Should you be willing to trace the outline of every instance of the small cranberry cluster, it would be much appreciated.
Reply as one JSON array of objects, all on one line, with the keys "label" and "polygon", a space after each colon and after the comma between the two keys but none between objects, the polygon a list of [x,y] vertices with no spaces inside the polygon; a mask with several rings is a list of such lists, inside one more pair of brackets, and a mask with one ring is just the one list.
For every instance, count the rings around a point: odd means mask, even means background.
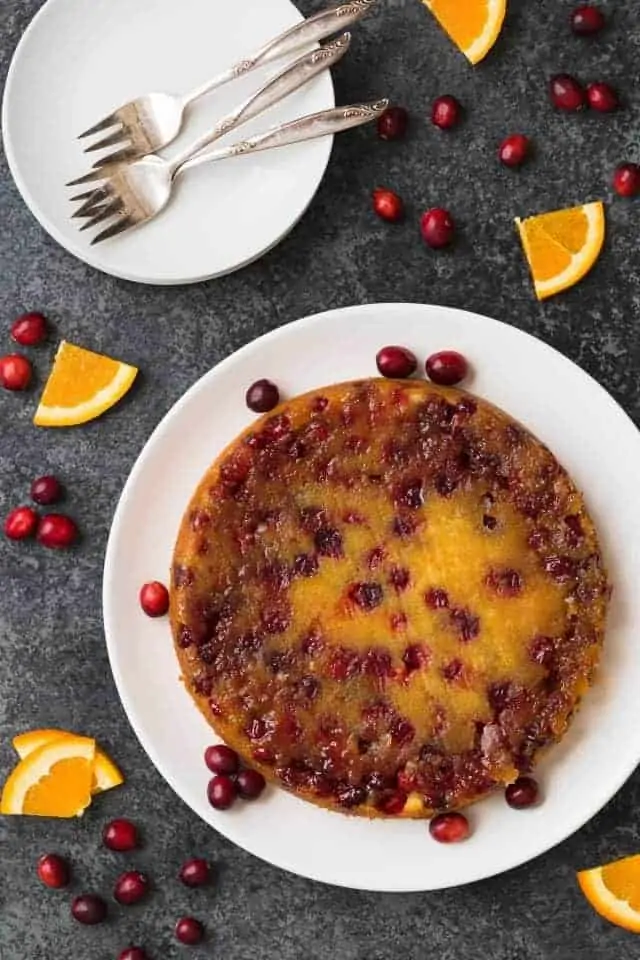
[{"label": "small cranberry cluster", "polygon": [[[131,821],[123,818],[111,821],[105,826],[102,837],[103,845],[109,850],[120,853],[130,852],[139,847],[138,831]],[[122,873],[116,880],[113,891],[114,901],[125,906],[134,905],[144,899],[150,888],[149,878],[139,871],[132,870]],[[41,856],[37,864],[37,875],[44,885],[54,890],[68,887],[72,874],[67,860],[55,853]],[[107,901],[97,894],[85,893],[75,897],[71,904],[71,916],[79,923],[92,926],[104,922],[108,913]],[[195,858],[185,862],[178,875],[179,880],[190,889],[203,886],[210,881],[211,870],[207,860]],[[174,937],[183,945],[196,945],[203,940],[205,933],[203,923],[190,916],[178,918],[174,928]],[[150,960],[147,953],[141,946],[128,946],[119,955],[118,960]]]},{"label": "small cranberry cluster", "polygon": [[223,744],[217,744],[207,748],[204,755],[206,765],[215,776],[209,782],[207,793],[210,805],[219,810],[224,810],[230,808],[238,797],[245,800],[252,800],[258,798],[262,793],[266,785],[265,778],[257,771],[246,768],[241,769],[239,755],[231,748]]},{"label": "small cranberry cluster", "polygon": [[[14,353],[0,357],[0,386],[9,391],[22,391],[28,387],[32,377],[32,365],[26,357],[18,353]],[[18,317],[12,325],[11,330],[12,339],[22,346],[30,347],[36,346],[46,339],[48,328],[46,319],[41,313],[28,313]]]},{"label": "small cranberry cluster", "polygon": [[[65,514],[57,513],[48,513],[41,517],[32,506],[20,506],[10,511],[4,522],[4,533],[9,540],[23,540],[35,536],[40,544],[48,548],[61,549],[69,547],[77,541],[79,533],[75,521]],[[64,495],[62,484],[55,476],[47,475],[35,479],[31,485],[30,495],[33,502],[43,507],[58,503]]]},{"label": "small cranberry cluster", "polygon": [[[442,386],[453,386],[461,382],[468,374],[469,366],[465,357],[456,351],[450,350],[444,350],[430,355],[425,362],[425,370],[430,380],[435,383]],[[377,368],[382,376],[393,379],[404,379],[412,376],[418,368],[418,360],[414,353],[404,346],[391,345],[383,347],[377,354],[376,359]]]}]

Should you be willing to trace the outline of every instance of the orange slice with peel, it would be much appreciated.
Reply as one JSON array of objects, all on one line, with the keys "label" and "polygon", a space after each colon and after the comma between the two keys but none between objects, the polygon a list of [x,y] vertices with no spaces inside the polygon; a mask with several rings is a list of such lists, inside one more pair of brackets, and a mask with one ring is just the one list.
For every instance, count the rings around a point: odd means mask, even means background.
[{"label": "orange slice with peel", "polygon": [[81,815],[91,802],[91,788],[95,750],[95,740],[70,735],[66,737],[54,739],[36,749],[16,766],[5,783],[0,801],[0,813],[7,815],[25,815],[68,818]]},{"label": "orange slice with peel", "polygon": [[[92,795],[111,789],[124,783],[124,777],[116,765],[111,759],[97,744],[95,750],[91,791]],[[17,735],[12,741],[14,748],[22,760],[28,757],[33,751],[55,739],[62,739],[75,738],[74,734],[62,730],[48,728],[30,731]]]},{"label": "orange slice with peel", "polygon": [[597,260],[603,246],[605,235],[605,221],[604,204],[599,201],[540,215],[523,220],[516,218],[516,223],[533,279],[536,296],[541,300],[567,289],[579,282],[591,269]]},{"label": "orange slice with peel", "polygon": [[137,374],[137,368],[66,342],[62,340],[56,355],[53,368],[46,385],[34,418],[34,423],[39,426],[60,427],[79,425],[94,419],[116,404],[129,390]]},{"label": "orange slice with peel", "polygon": [[506,12],[507,0],[422,0],[451,39],[472,64],[476,64],[484,58],[494,45],[501,31]]},{"label": "orange slice with peel", "polygon": [[640,854],[618,860],[611,863],[578,873],[577,877],[581,890],[593,908],[602,916],[611,922],[631,932],[640,933]]}]

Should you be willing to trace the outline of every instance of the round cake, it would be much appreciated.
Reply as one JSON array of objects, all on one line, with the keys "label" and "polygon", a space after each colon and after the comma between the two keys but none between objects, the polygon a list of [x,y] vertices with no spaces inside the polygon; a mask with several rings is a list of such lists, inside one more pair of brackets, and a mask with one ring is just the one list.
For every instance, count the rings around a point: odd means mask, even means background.
[{"label": "round cake", "polygon": [[221,454],[203,478],[185,514],[174,550],[171,591],[172,632],[184,682],[209,724],[250,765],[299,796],[329,808],[367,816],[424,817],[468,805],[531,770],[540,752],[561,739],[593,677],[601,649],[609,591],[594,525],[572,480],[546,447],[504,412],[462,391],[425,382],[376,379],[335,385],[295,398],[260,419]]}]

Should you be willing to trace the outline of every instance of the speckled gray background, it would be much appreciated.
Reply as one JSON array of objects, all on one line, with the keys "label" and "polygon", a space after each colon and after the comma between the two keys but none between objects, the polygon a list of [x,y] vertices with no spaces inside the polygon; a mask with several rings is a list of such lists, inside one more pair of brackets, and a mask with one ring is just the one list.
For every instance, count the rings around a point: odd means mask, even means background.
[{"label": "speckled gray background", "polygon": [[[137,454],[160,417],[200,375],[253,337],[311,312],[349,304],[387,300],[434,301],[486,313],[542,337],[596,376],[636,420],[640,419],[639,356],[636,331],[640,294],[637,243],[640,203],[612,199],[609,183],[616,163],[637,159],[639,16],[634,3],[604,3],[615,14],[613,27],[595,42],[575,40],[565,27],[572,0],[512,0],[503,36],[484,66],[471,71],[416,0],[382,0],[380,11],[357,29],[352,52],[335,75],[340,102],[387,95],[410,109],[414,125],[406,143],[382,144],[369,129],[338,139],[326,178],[308,213],[289,238],[260,262],[228,278],[189,288],[156,289],[115,281],[76,262],[45,235],[22,204],[3,161],[0,170],[0,328],[25,309],[42,309],[67,338],[138,364],[144,372],[135,391],[114,413],[83,429],[64,432],[35,430],[30,422],[37,393],[0,396],[0,514],[24,499],[31,477],[51,470],[63,477],[70,491],[69,508],[80,520],[86,538],[72,557],[0,541],[0,775],[5,776],[13,761],[9,737],[29,727],[52,724],[91,733],[109,748],[128,774],[127,788],[106,796],[78,823],[7,819],[0,822],[0,958],[7,960],[77,957],[110,960],[129,942],[141,941],[156,960],[184,955],[171,941],[171,920],[186,911],[206,919],[210,939],[190,955],[231,960],[456,960],[630,960],[640,955],[640,940],[601,921],[582,900],[574,882],[575,869],[640,849],[640,778],[637,774],[597,818],[555,851],[508,875],[462,889],[426,895],[373,895],[334,889],[289,876],[236,849],[196,819],[157,774],[129,728],[111,680],[102,633],[100,599],[102,558],[115,503]],[[578,288],[542,306],[535,302],[512,224],[512,217],[600,197],[610,200],[609,241],[596,269]],[[145,907],[115,910],[103,928],[78,928],[69,917],[67,895],[42,889],[33,874],[37,856],[53,847],[72,856],[77,878],[73,889],[109,888],[119,864],[98,846],[100,826],[109,816],[126,814],[141,822],[146,845],[135,861],[149,870],[157,889]],[[587,79],[612,79],[624,93],[626,109],[616,116],[556,116],[547,103],[546,78],[563,69]],[[434,255],[421,244],[416,224],[423,207],[449,206],[460,226],[460,240],[454,251]],[[0,65],[4,79],[14,47],[41,0],[2,0],[0,7]],[[184,856],[207,855],[218,864],[219,878],[211,891],[184,892],[172,878]],[[536,159],[519,173],[500,169],[494,154],[503,135],[519,130],[536,138]],[[468,109],[464,127],[443,136],[424,120],[432,97],[445,92],[457,95]],[[370,190],[380,184],[396,187],[408,203],[407,223],[392,228],[370,213]],[[51,347],[33,354],[41,378],[46,374]],[[320,8],[321,0],[303,0],[304,13]]]}]

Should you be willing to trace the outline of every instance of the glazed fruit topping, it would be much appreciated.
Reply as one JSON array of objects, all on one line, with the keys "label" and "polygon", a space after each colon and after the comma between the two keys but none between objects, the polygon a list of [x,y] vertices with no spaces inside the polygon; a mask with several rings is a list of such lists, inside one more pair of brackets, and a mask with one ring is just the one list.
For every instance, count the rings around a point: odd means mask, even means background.
[{"label": "glazed fruit topping", "polygon": [[523,586],[523,581],[521,575],[516,571],[512,569],[505,569],[503,570],[492,570],[487,576],[486,583],[489,588],[499,596],[504,597],[513,597],[518,595],[522,592]]},{"label": "glazed fruit topping", "polygon": [[449,598],[447,592],[439,588],[430,588],[425,595],[425,601],[428,607],[432,609],[441,609],[448,608],[449,604]]},{"label": "glazed fruit topping", "polygon": [[365,611],[369,611],[380,605],[383,600],[384,594],[382,586],[376,582],[361,582],[353,585],[349,590],[349,597],[352,602]]},{"label": "glazed fruit topping", "polygon": [[195,888],[207,884],[210,878],[210,867],[206,860],[199,858],[195,858],[186,862],[182,867],[179,873],[179,880],[186,886]]},{"label": "glazed fruit topping", "polygon": [[34,509],[30,507],[24,506],[13,509],[7,516],[4,523],[4,532],[8,539],[19,540],[26,539],[34,535],[38,525],[38,515]]},{"label": "glazed fruit topping", "polygon": [[406,134],[409,119],[408,114],[405,108],[398,106],[393,106],[386,109],[377,120],[377,131],[379,138],[386,141],[402,139]]},{"label": "glazed fruit topping", "polygon": [[613,182],[614,188],[619,195],[625,197],[633,197],[640,193],[640,165],[633,163],[626,163],[619,166],[615,172]]},{"label": "glazed fruit topping", "polygon": [[409,350],[405,347],[393,345],[384,347],[379,351],[376,357],[376,362],[378,370],[382,376],[393,379],[402,379],[410,377],[417,370],[418,362],[416,356]]},{"label": "glazed fruit topping", "polygon": [[418,670],[429,663],[429,652],[427,648],[420,644],[410,644],[405,650],[402,657],[407,672],[410,673]]},{"label": "glazed fruit topping", "polygon": [[265,413],[270,411],[276,407],[280,401],[279,391],[276,385],[267,379],[262,379],[253,383],[248,389],[246,393],[246,403],[250,410],[257,413]]},{"label": "glazed fruit topping", "polygon": [[466,360],[460,353],[450,350],[434,353],[427,359],[425,367],[429,379],[440,386],[453,386],[461,382],[468,375],[468,364]]},{"label": "glazed fruit topping", "polygon": [[42,342],[47,336],[47,322],[45,317],[40,313],[33,312],[21,315],[13,322],[11,329],[11,335],[14,341],[23,346],[35,346]]},{"label": "glazed fruit topping", "polygon": [[462,109],[458,100],[454,97],[450,95],[444,95],[435,100],[432,107],[431,119],[433,124],[441,129],[449,129],[457,125],[460,119]]},{"label": "glazed fruit topping", "polygon": [[531,777],[519,777],[514,783],[508,785],[505,791],[505,798],[508,805],[515,809],[524,809],[534,805],[538,802],[539,796],[539,787],[537,781]]},{"label": "glazed fruit topping", "polygon": [[73,917],[76,921],[85,925],[95,925],[104,921],[107,914],[107,906],[105,902],[101,897],[91,894],[85,894],[76,897],[73,901],[71,907],[71,912]]},{"label": "glazed fruit topping", "polygon": [[429,823],[429,832],[434,839],[441,843],[454,843],[463,841],[468,838],[470,831],[469,823],[466,817],[462,814],[454,812],[436,815]]},{"label": "glazed fruit topping", "polygon": [[230,776],[236,774],[239,768],[239,757],[235,750],[223,744],[211,745],[206,749],[204,757],[206,765],[213,773],[229,775]]},{"label": "glazed fruit topping", "polygon": [[78,538],[78,529],[74,521],[66,515],[60,514],[48,514],[41,519],[37,531],[37,539],[44,547],[55,549],[64,549],[74,544]]},{"label": "glazed fruit topping", "polygon": [[31,483],[30,493],[31,499],[35,502],[41,505],[51,505],[61,500],[64,492],[62,485],[58,479],[50,474],[36,479]]},{"label": "glazed fruit topping", "polygon": [[201,922],[192,917],[183,917],[177,921],[174,931],[176,939],[181,943],[185,945],[197,945],[204,939],[204,928]]},{"label": "glazed fruit topping", "polygon": [[315,545],[318,552],[321,556],[332,558],[340,558],[343,554],[343,542],[341,534],[337,529],[329,527],[321,527],[315,534],[314,539]]},{"label": "glazed fruit topping", "polygon": [[584,5],[577,7],[571,14],[570,21],[571,28],[576,35],[583,36],[591,36],[601,31],[604,27],[606,23],[605,17],[602,11],[597,7],[593,5]]},{"label": "glazed fruit topping", "polygon": [[428,246],[434,249],[438,249],[443,248],[451,244],[455,231],[455,225],[451,215],[445,208],[432,208],[423,214],[421,220],[421,231],[423,239]]},{"label": "glazed fruit topping", "polygon": [[29,360],[18,354],[10,354],[0,358],[0,386],[10,391],[20,391],[24,390],[28,387],[31,380],[32,372],[32,368]]},{"label": "glazed fruit topping", "polygon": [[37,874],[42,883],[48,887],[55,889],[62,888],[68,885],[70,877],[69,867],[66,861],[60,856],[56,854],[48,854],[40,857],[37,864]]},{"label": "glazed fruit topping", "polygon": [[404,216],[404,205],[402,200],[396,192],[386,188],[376,188],[373,193],[372,201],[373,209],[377,216],[386,221],[394,223],[401,221]]},{"label": "glazed fruit topping", "polygon": [[170,600],[168,590],[163,584],[158,581],[153,581],[144,584],[140,591],[139,599],[141,607],[145,614],[150,617],[155,618],[164,616],[168,612]]},{"label": "glazed fruit topping", "polygon": [[132,905],[139,902],[146,894],[149,888],[148,878],[142,873],[138,871],[127,871],[120,876],[117,880],[114,889],[114,897],[121,905]]},{"label": "glazed fruit topping", "polygon": [[138,845],[138,835],[136,826],[130,820],[122,818],[118,818],[107,823],[103,831],[103,843],[108,849],[118,852],[127,852],[135,849]]},{"label": "glazed fruit topping", "polygon": [[573,77],[567,74],[560,74],[553,77],[550,82],[550,94],[553,105],[557,108],[568,111],[578,111],[584,107],[586,103],[586,94],[584,89],[580,83]]}]

